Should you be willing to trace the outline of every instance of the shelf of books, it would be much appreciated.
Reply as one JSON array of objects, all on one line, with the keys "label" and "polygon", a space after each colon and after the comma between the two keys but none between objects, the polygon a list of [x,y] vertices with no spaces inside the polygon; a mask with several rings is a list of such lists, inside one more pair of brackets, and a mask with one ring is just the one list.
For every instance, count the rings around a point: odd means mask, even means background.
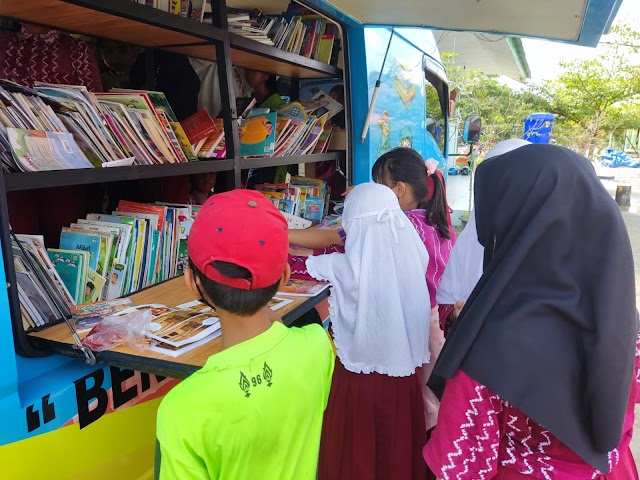
[{"label": "shelf of books", "polygon": [[342,70],[326,63],[282,50],[271,46],[262,44],[250,39],[238,35],[230,34],[230,40],[232,51],[232,64],[247,67],[275,74],[296,78],[342,78]]},{"label": "shelf of books", "polygon": [[52,170],[54,171],[28,172],[5,174],[4,179],[6,191],[17,191],[73,185],[104,183],[120,181],[187,175],[191,174],[233,171],[234,167],[234,160],[217,160],[215,161],[208,161],[190,162],[185,164],[137,165],[95,169]]},{"label": "shelf of books", "polygon": [[[212,25],[137,3],[131,0],[31,0],[19,2],[11,0],[0,0],[0,16],[51,27],[65,31],[124,42],[146,47],[154,47],[210,61],[216,61],[216,50],[213,43],[222,40],[222,31]],[[232,34],[230,39],[233,64],[240,67],[249,67],[284,76],[299,78],[341,77],[343,71],[326,63],[300,55],[296,55],[283,50]]]},{"label": "shelf of books", "polygon": [[[243,170],[278,166],[274,181],[254,186],[282,212],[292,229],[317,224],[330,212],[330,190],[326,181],[292,175],[286,165],[345,161],[346,151],[329,151],[335,119],[345,108],[327,92],[313,92],[313,98],[289,101],[275,111],[257,106],[254,99],[236,118],[230,107],[213,119],[205,109],[178,117],[163,92],[114,88],[102,93],[91,91],[84,86],[30,81],[28,86],[0,78],[0,212],[4,213],[0,229],[17,351],[24,356],[36,356],[43,350],[179,378],[189,375],[221,348],[220,325],[215,312],[194,299],[181,277],[187,263],[187,239],[200,206],[185,203],[201,197],[180,191],[180,181],[189,182],[189,190],[207,173],[234,172],[225,176],[226,188],[240,188]],[[129,0],[0,0],[0,16],[71,32],[142,46],[162,49],[213,61],[217,52],[227,52],[217,71],[243,66],[286,77],[342,79],[343,72],[336,67],[340,33],[321,18],[296,10],[268,17],[235,11],[229,12],[229,34],[213,26],[205,14],[206,1],[151,2],[165,9],[151,8],[149,2]],[[329,296],[326,283],[294,279],[269,303],[274,317],[290,325]],[[70,195],[78,208],[71,214],[55,206],[57,193]],[[173,181],[182,203],[160,201],[155,195],[174,194]],[[221,75],[220,86],[233,102],[233,86]],[[180,176],[167,185],[144,180]],[[225,127],[230,125],[235,140],[225,143]],[[79,185],[90,187],[49,191],[41,189]]]},{"label": "shelf of books", "polygon": [[[80,306],[73,310],[74,321],[78,334],[84,345],[90,346],[95,353],[97,361],[117,366],[175,378],[184,378],[202,367],[209,357],[221,350],[220,325],[210,308],[195,299],[181,278],[176,278],[159,285],[149,288],[117,302]],[[283,292],[279,292],[269,305],[274,313],[274,319],[280,317],[287,326],[329,296],[327,286],[316,282],[293,281]],[[107,312],[131,321],[133,313],[145,312],[157,327],[151,336],[137,344],[125,341],[112,330],[93,328]],[[60,323],[47,329],[30,333],[31,338],[38,344],[56,353],[83,358],[67,325]]]},{"label": "shelf of books", "polygon": [[239,161],[242,169],[259,168],[271,166],[277,166],[297,164],[312,163],[323,161],[336,161],[343,157],[345,152],[329,152],[322,154],[312,154],[296,156],[276,157],[254,158],[243,158]]}]

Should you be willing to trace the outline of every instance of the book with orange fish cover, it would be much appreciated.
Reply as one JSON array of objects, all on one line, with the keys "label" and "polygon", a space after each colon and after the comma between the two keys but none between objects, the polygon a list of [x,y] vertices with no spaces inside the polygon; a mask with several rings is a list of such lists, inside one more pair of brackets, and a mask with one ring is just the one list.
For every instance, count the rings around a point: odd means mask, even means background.
[{"label": "book with orange fish cover", "polygon": [[252,117],[247,119],[243,119],[240,128],[240,154],[244,157],[266,157],[273,156],[275,148],[275,143],[277,119],[277,113],[274,112]]}]

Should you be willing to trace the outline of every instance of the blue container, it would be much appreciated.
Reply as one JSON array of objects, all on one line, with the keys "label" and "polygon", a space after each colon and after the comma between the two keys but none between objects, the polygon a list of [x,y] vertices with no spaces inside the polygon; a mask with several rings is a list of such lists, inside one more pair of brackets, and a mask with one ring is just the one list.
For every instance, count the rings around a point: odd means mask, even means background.
[{"label": "blue container", "polygon": [[524,120],[524,133],[523,138],[528,141],[538,144],[548,144],[552,128],[555,118],[553,114],[547,113],[532,113]]}]

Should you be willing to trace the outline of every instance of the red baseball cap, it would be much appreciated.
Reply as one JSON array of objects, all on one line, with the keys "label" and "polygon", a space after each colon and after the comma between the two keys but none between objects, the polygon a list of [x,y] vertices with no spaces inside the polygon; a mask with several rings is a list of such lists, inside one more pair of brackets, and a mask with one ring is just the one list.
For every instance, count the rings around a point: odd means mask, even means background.
[{"label": "red baseball cap", "polygon": [[[212,196],[199,211],[190,231],[188,242],[188,254],[193,263],[207,278],[224,285],[244,290],[254,290],[272,286],[281,278],[286,268],[288,255],[288,228],[286,219],[268,199],[258,192],[247,190],[235,190]],[[223,261],[243,267],[251,272],[252,280],[225,277],[210,264],[215,261]]]}]

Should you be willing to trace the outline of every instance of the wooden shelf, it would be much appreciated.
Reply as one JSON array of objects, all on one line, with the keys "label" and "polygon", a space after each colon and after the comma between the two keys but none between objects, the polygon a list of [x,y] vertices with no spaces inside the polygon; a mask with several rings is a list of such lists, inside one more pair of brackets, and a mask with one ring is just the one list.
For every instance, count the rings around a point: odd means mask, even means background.
[{"label": "wooden shelf", "polygon": [[271,166],[292,165],[306,163],[313,163],[323,161],[332,161],[339,160],[344,154],[344,152],[331,152],[323,154],[313,154],[298,156],[276,157],[254,158],[241,158],[240,161],[241,169],[261,168]]},{"label": "wooden shelf", "polygon": [[[341,69],[303,56],[292,54],[278,48],[260,43],[234,34],[230,34],[231,55],[232,65],[240,67],[246,67],[274,74],[295,78],[342,78],[343,74]],[[191,56],[211,61],[216,61],[216,51],[214,45],[191,45],[189,46],[178,46],[165,48],[173,52]]]},{"label": "wooden shelf", "polygon": [[5,191],[15,191],[74,185],[102,183],[131,180],[176,176],[210,172],[232,171],[234,167],[234,160],[203,160],[194,162],[156,165],[140,165],[121,167],[63,170],[36,172],[14,173],[4,174]]},{"label": "wooden shelf", "polygon": [[272,46],[262,44],[253,40],[230,33],[232,63],[237,66],[245,67],[294,78],[342,78],[343,74],[341,69],[303,56],[290,53]]},{"label": "wooden shelf", "polygon": [[105,38],[147,47],[159,47],[218,41],[222,40],[222,32],[211,25],[201,23],[139,4],[130,0],[0,0],[0,15],[31,23],[52,27],[60,30]]},{"label": "wooden shelf", "polygon": [[[221,345],[221,337],[200,347],[175,358],[148,350],[140,351],[128,346],[121,346],[109,351],[94,353],[98,362],[175,378],[184,378],[202,367],[210,356],[220,351]],[[156,286],[148,288],[131,296],[132,302],[136,305],[159,303],[169,306],[174,306],[194,300],[193,294],[188,290],[182,278],[176,278]],[[30,338],[38,344],[62,355],[83,358],[83,354],[75,348],[71,334],[65,322],[44,330],[29,334]],[[282,318],[285,325],[289,325],[302,315],[313,308],[328,297],[330,291],[326,289],[314,298],[277,296],[285,298],[291,298],[292,302],[274,313]],[[88,332],[78,333],[82,339]]]},{"label": "wooden shelf", "polygon": [[[214,43],[222,40],[222,31],[212,25],[198,22],[127,0],[0,0],[0,15],[29,23],[52,27],[60,30],[119,41],[147,47],[154,47],[210,61],[217,61]],[[241,67],[249,67],[271,73],[294,78],[342,78],[342,70],[329,65],[239,36],[230,34],[232,64]]]}]

